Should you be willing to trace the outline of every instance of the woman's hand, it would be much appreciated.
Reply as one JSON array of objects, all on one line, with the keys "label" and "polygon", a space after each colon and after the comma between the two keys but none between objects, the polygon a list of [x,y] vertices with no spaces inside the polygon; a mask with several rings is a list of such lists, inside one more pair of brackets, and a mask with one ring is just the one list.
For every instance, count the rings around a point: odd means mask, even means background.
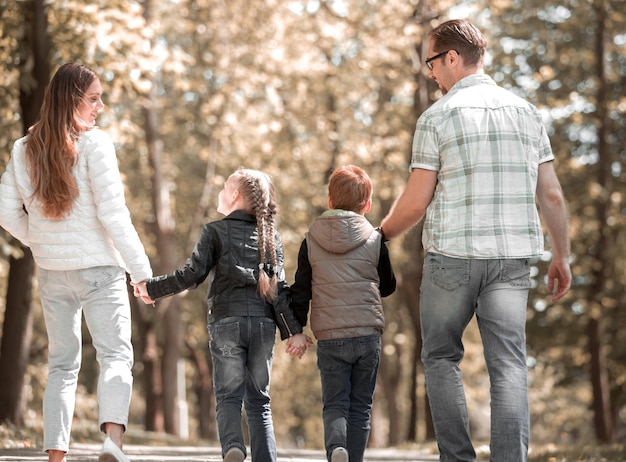
[{"label": "woman's hand", "polygon": [[138,283],[131,283],[134,289],[134,295],[139,298],[146,304],[150,304],[154,305],[155,302],[150,297],[147,291],[146,281],[142,281]]}]

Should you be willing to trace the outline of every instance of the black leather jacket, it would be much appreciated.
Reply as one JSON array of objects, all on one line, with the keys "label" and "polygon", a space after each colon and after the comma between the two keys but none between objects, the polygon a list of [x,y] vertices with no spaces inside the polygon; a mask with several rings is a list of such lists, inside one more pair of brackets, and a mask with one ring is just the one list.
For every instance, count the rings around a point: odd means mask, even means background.
[{"label": "black leather jacket", "polygon": [[244,211],[236,210],[221,220],[204,225],[191,256],[183,267],[168,275],[164,275],[149,279],[146,284],[148,293],[153,300],[178,293],[184,290],[197,287],[209,276],[208,305],[208,323],[211,324],[224,318],[235,316],[253,316],[273,318],[279,328],[282,340],[294,334],[302,332],[302,328],[296,319],[290,306],[289,289],[284,276],[284,257],[282,243],[279,233],[275,233],[278,267],[274,269],[278,279],[278,292],[273,304],[258,296],[257,285],[260,259],[259,261],[257,226],[255,217]]}]

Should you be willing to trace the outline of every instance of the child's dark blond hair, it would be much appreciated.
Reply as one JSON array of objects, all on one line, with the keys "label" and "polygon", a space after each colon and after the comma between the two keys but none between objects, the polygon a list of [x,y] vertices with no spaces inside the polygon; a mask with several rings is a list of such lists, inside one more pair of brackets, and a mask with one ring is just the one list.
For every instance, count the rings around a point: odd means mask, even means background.
[{"label": "child's dark blond hair", "polygon": [[364,170],[359,167],[352,165],[346,165],[335,170],[330,177],[328,189],[329,199],[333,209],[339,209],[358,213],[362,213],[371,198],[373,189],[371,179]]},{"label": "child's dark blond hair", "polygon": [[257,222],[258,248],[260,258],[258,284],[259,294],[269,301],[273,301],[276,294],[277,274],[278,266],[275,237],[275,218],[277,211],[274,186],[271,177],[262,171],[240,168],[230,176],[235,183],[237,188],[243,197],[245,202],[247,211],[255,216]]}]

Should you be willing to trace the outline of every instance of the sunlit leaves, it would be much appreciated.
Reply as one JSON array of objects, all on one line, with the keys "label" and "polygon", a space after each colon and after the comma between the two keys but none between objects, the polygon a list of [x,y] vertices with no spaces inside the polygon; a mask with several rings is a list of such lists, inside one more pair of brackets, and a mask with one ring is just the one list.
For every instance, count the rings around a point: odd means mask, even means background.
[{"label": "sunlit leaves", "polygon": [[[163,172],[171,186],[180,264],[197,235],[199,223],[220,218],[215,209],[217,193],[226,177],[241,165],[265,170],[273,176],[280,200],[279,228],[285,243],[288,279],[292,279],[299,245],[311,220],[326,207],[326,181],[329,170],[347,162],[364,166],[374,181],[374,207],[368,217],[376,224],[406,184],[408,157],[416,117],[415,100],[418,90],[437,98],[436,88],[418,88],[423,59],[421,44],[423,31],[449,15],[466,14],[488,34],[487,72],[499,83],[539,105],[549,130],[559,173],[570,207],[575,288],[569,298],[555,306],[549,303],[545,291],[545,260],[537,261],[536,287],[532,290],[528,337],[539,373],[556,379],[532,391],[542,400],[560,383],[580,378],[579,369],[585,364],[584,317],[603,305],[610,320],[610,335],[616,340],[626,322],[624,286],[626,122],[626,17],[622,2],[605,0],[606,30],[605,74],[607,81],[609,175],[614,184],[610,192],[599,183],[599,130],[596,69],[597,1],[565,1],[511,0],[425,3],[419,1],[345,0],[341,1],[217,0],[152,1],[150,20],[145,20],[141,1],[56,0],[48,3],[53,68],[68,60],[78,60],[96,69],[103,83],[106,108],[99,121],[116,142],[121,169],[128,186],[128,204],[143,237],[148,235],[141,224],[154,221],[141,108],[154,104],[164,149]],[[0,166],[6,162],[12,141],[22,134],[18,97],[20,89],[33,83],[20,77],[19,70],[30,58],[16,47],[26,25],[24,2],[0,0],[0,121]],[[189,293],[183,301],[189,339],[205,343],[205,286]],[[411,334],[401,305],[388,308],[394,352],[404,354],[409,343],[395,340]],[[624,342],[614,342],[609,360],[616,383],[624,387],[626,372],[616,366],[626,357]],[[600,294],[588,293],[597,267],[614,275]],[[391,244],[395,268],[401,273],[409,258],[400,242]],[[299,435],[314,434],[320,429],[298,414],[288,419],[297,422]],[[599,243],[610,238],[612,261],[598,262]],[[294,366],[281,356],[276,376],[286,380],[281,361],[305,374],[315,367]],[[600,221],[597,216],[599,198],[607,199],[607,217]],[[544,408],[552,413],[564,399],[558,398]],[[571,397],[588,400],[588,396],[572,390]],[[145,244],[154,258],[154,249],[146,237]]]}]

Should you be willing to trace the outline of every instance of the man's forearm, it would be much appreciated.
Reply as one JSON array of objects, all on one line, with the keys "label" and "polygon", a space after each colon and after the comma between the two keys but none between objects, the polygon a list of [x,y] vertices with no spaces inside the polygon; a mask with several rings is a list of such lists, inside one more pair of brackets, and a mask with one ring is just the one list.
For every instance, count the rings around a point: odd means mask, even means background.
[{"label": "man's forearm", "polygon": [[401,196],[381,223],[381,231],[386,239],[391,239],[400,235],[418,223],[423,218],[425,210],[423,211],[408,209],[403,203]]},{"label": "man's forearm", "polygon": [[425,214],[427,208],[433,197],[437,182],[437,172],[429,170],[420,169],[416,169],[411,172],[406,188],[393,205],[390,211],[381,223],[381,228],[385,238],[390,239],[399,235],[411,228],[421,221]]}]

